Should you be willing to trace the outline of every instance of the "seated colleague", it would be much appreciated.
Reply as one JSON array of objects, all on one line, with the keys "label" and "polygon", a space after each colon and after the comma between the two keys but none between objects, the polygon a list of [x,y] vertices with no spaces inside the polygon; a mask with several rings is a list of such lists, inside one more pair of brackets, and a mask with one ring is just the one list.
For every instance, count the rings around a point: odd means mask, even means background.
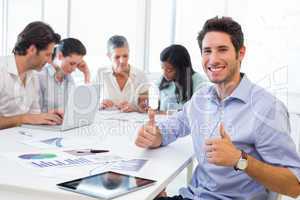
[{"label": "seated colleague", "polygon": [[54,45],[60,41],[60,35],[54,32],[50,26],[42,22],[32,22],[26,26],[24,30],[19,35],[13,51],[13,55],[0,58],[0,129],[17,126],[24,123],[31,124],[58,124],[62,122],[61,115],[63,113],[58,113],[55,111],[49,111],[49,113],[40,113],[39,98],[39,85],[37,76],[34,71],[35,70],[40,71],[46,62],[50,62]]},{"label": "seated colleague", "polygon": [[47,64],[40,73],[38,73],[40,88],[41,97],[40,100],[40,105],[43,112],[47,112],[48,110],[59,109],[64,109],[64,103],[67,102],[67,97],[71,87],[75,86],[71,73],[77,68],[83,73],[86,84],[90,81],[90,74],[89,69],[87,65],[83,59],[83,56],[86,55],[86,49],[84,45],[78,39],[72,38],[68,38],[63,40],[56,46],[52,55],[52,62]]},{"label": "seated colleague", "polygon": [[241,27],[238,23],[227,17],[215,18],[207,20],[197,38],[201,51],[203,68],[209,79],[214,85],[201,88],[194,94],[190,101],[186,103],[181,111],[156,126],[154,122],[154,114],[150,113],[150,123],[140,129],[135,144],[143,148],[153,148],[166,145],[181,137],[191,134],[194,147],[195,155],[199,163],[194,171],[191,183],[187,188],[181,188],[179,196],[171,197],[159,197],[160,200],[175,199],[246,199],[265,200],[271,191],[294,197],[300,195],[300,157],[290,136],[289,116],[286,108],[283,103],[278,100],[264,89],[251,82],[244,73],[240,73],[241,63],[244,57],[246,49],[243,43],[244,38]]},{"label": "seated colleague", "polygon": [[206,78],[193,70],[191,61],[190,56],[187,50],[184,46],[178,45],[171,45],[163,50],[160,55],[160,59],[163,71],[163,75],[159,81],[158,85],[160,92],[160,98],[159,111],[167,111],[170,104],[173,104],[172,108],[177,108],[177,110],[181,110],[184,103],[188,101],[197,90],[200,86],[207,82]]},{"label": "seated colleague", "polygon": [[126,38],[124,36],[114,35],[108,40],[107,47],[107,55],[111,62],[112,66],[105,68],[100,68],[97,73],[96,82],[103,86],[103,99],[101,102],[101,108],[110,108],[115,106],[119,109],[124,112],[130,112],[138,110],[137,105],[137,101],[139,94],[146,92],[146,88],[142,86],[147,82],[147,78],[145,74],[141,71],[135,68],[128,63],[129,57],[129,45]]}]

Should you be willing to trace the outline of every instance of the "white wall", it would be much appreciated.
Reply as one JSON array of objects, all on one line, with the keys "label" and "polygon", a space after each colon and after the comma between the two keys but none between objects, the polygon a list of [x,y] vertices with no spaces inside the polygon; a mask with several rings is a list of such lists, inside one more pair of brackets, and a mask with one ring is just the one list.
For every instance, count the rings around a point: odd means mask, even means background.
[{"label": "white wall", "polygon": [[298,58],[300,51],[300,42],[299,38],[300,32],[300,26],[298,25],[300,20],[300,2],[296,0],[288,0],[284,1],[278,0],[269,1],[251,0],[235,1],[237,0],[228,0],[228,15],[240,22],[243,28],[245,35],[247,51],[247,56],[242,66],[242,70],[247,73],[252,80],[268,89],[275,95],[285,102],[291,112],[300,112],[300,81],[298,77],[300,73],[300,63]]},{"label": "white wall", "polygon": [[201,73],[201,57],[196,37],[206,19],[219,15],[231,16],[242,25],[245,36],[245,42],[247,49],[246,57],[242,65],[242,70],[255,82],[269,90],[286,104],[291,112],[300,112],[300,82],[298,77],[300,73],[300,62],[298,58],[300,53],[300,28],[299,24],[300,18],[300,0],[274,0],[270,1],[252,0],[211,0],[210,2],[197,0],[167,0],[163,2],[159,0],[134,0],[127,2],[116,0],[107,1],[89,0],[87,4],[82,0],[0,0],[1,19],[0,38],[0,55],[5,55],[10,53],[15,42],[17,35],[25,25],[34,20],[43,20],[49,24],[64,37],[78,37],[86,44],[88,51],[86,58],[93,72],[99,67],[108,63],[106,56],[106,40],[113,34],[123,34],[128,37],[131,47],[131,63],[139,68],[152,72],[160,72],[159,54],[162,49],[174,42],[185,45],[190,52],[194,68]]},{"label": "white wall", "polygon": [[[173,42],[185,45],[191,54],[194,66],[201,68],[201,57],[196,39],[197,35],[206,19],[219,15],[231,16],[242,25],[245,35],[245,43],[247,50],[247,54],[242,66],[242,71],[246,72],[250,79],[268,89],[285,102],[291,112],[300,112],[300,25],[300,0],[213,0],[209,1],[199,0],[148,0],[122,1],[121,7],[116,8],[117,0],[104,1],[98,0],[11,0],[0,0],[0,55],[5,55],[10,53],[15,42],[17,35],[26,24],[33,20],[43,20],[48,23],[64,37],[71,36],[81,38],[88,48],[88,53],[87,57],[90,61],[91,67],[95,69],[100,66],[102,62],[106,62],[105,51],[106,40],[112,34],[127,34],[129,41],[132,46],[132,62],[140,67],[152,72],[160,70],[159,54],[163,47]],[[292,113],[292,123],[293,137],[297,143],[300,139],[300,117]],[[132,4],[130,13],[122,9],[128,3]]]}]

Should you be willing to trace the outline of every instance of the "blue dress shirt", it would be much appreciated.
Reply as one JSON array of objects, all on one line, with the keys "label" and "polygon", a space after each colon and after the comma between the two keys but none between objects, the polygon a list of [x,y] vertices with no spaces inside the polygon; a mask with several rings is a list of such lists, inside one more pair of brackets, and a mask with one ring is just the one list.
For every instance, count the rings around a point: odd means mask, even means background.
[{"label": "blue dress shirt", "polygon": [[222,101],[219,100],[215,86],[204,87],[197,91],[190,101],[185,104],[182,111],[170,117],[165,121],[159,123],[158,125],[162,133],[163,140],[162,145],[166,145],[174,141],[178,138],[191,134],[196,158],[197,158],[198,164],[193,174],[192,180],[188,187],[180,189],[180,193],[184,198],[209,200],[212,199],[226,199],[266,200],[269,193],[265,187],[251,178],[244,171],[236,171],[231,167],[224,167],[208,163],[205,153],[204,146],[206,138],[220,138],[219,129],[220,122],[224,123],[225,130],[229,135],[236,148],[241,149],[250,155],[259,160],[274,166],[280,166],[287,167],[297,177],[300,183],[300,157],[296,150],[296,146],[290,136],[290,129],[289,116],[286,107],[276,98],[262,88],[250,82],[244,74],[241,74],[242,78],[239,84],[232,94]]}]

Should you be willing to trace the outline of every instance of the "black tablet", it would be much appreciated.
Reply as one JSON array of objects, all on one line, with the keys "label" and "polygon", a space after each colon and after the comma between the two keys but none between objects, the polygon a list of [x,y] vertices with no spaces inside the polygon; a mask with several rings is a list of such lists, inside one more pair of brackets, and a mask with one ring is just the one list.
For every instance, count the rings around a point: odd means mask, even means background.
[{"label": "black tablet", "polygon": [[57,184],[58,187],[67,190],[97,198],[104,199],[111,199],[128,193],[134,191],[144,188],[151,185],[156,182],[153,180],[123,174],[110,171],[109,171],[93,175],[62,183]]}]

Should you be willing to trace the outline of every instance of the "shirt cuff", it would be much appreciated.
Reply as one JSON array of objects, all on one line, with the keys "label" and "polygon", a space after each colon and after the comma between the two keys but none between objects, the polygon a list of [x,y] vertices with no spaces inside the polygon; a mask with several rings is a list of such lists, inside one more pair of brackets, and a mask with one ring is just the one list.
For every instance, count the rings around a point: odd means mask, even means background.
[{"label": "shirt cuff", "polygon": [[300,169],[299,168],[295,168],[289,167],[288,169],[295,175],[298,180],[298,181],[300,185]]},{"label": "shirt cuff", "polygon": [[171,135],[166,131],[169,129],[166,129],[164,124],[162,123],[158,123],[158,125],[157,125],[160,130],[162,138],[162,141],[161,146],[165,146],[172,142],[172,140],[169,136]]}]

